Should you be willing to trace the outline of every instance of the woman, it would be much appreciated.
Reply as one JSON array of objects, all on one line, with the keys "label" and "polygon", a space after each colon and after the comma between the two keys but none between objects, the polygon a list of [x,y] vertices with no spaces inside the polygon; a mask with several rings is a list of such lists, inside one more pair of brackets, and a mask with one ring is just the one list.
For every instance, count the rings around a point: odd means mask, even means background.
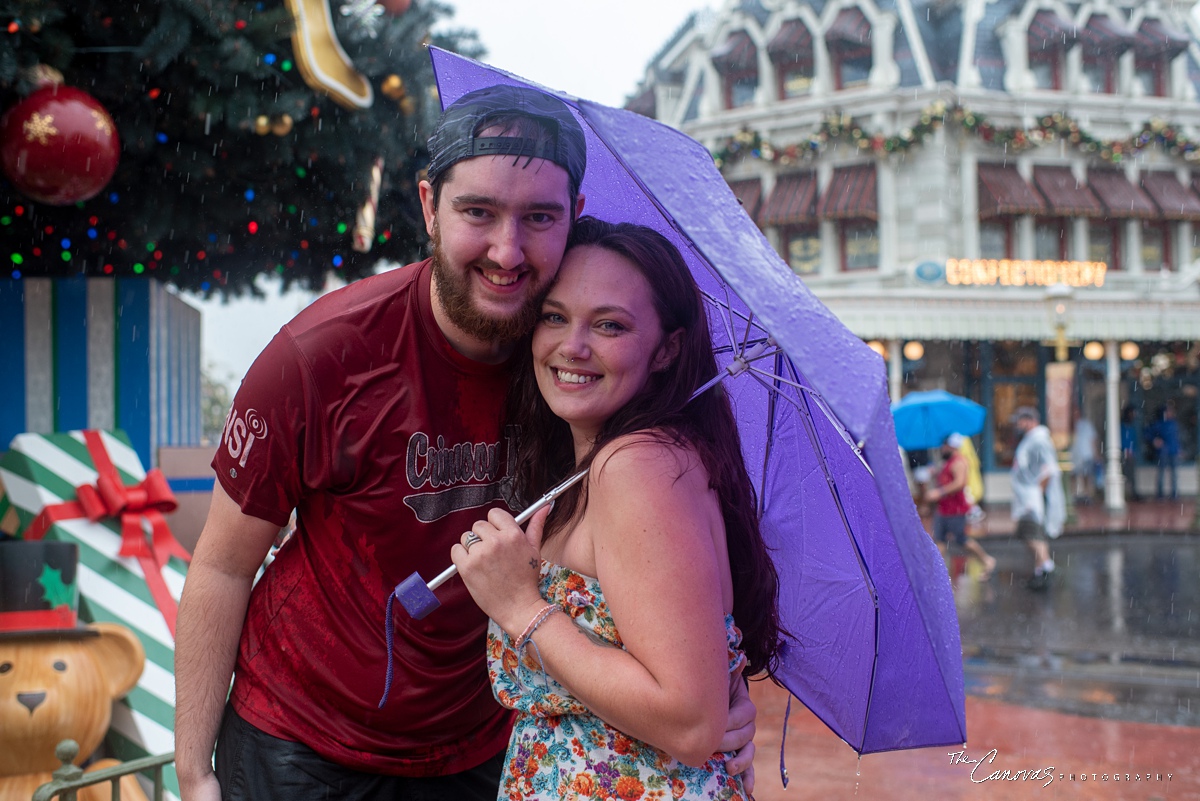
[{"label": "woman", "polygon": [[473,596],[490,618],[489,669],[497,699],[518,711],[501,788],[502,799],[635,798],[654,790],[680,798],[743,798],[741,781],[726,774],[723,755],[714,753],[725,728],[731,672],[770,673],[779,650],[775,570],[758,530],[754,494],[743,464],[735,422],[726,396],[717,387],[688,402],[693,390],[718,373],[702,302],[686,264],[669,241],[649,228],[582,218],[577,227],[510,395],[510,418],[521,426],[522,440],[516,474],[520,495],[533,499],[567,476],[587,468],[587,478],[531,520],[526,533],[498,509],[467,533],[451,554]]}]

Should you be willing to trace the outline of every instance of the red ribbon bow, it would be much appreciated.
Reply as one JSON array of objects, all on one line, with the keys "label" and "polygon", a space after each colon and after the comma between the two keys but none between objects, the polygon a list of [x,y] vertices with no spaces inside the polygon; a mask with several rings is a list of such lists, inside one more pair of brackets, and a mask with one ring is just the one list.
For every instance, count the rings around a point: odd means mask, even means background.
[{"label": "red ribbon bow", "polygon": [[[120,517],[122,542],[118,556],[136,558],[141,566],[147,586],[173,637],[175,633],[177,606],[161,574],[171,555],[189,563],[190,555],[174,537],[163,515],[176,509],[177,503],[162,472],[156,468],[148,471],[144,480],[133,486],[124,486],[97,430],[87,430],[82,432],[98,478],[95,485],[82,485],[76,488],[76,500],[45,507],[30,525],[24,537],[31,540],[40,540],[55,523],[66,520],[85,518],[92,522],[115,517]],[[142,522],[150,524],[150,539],[146,537]]]}]

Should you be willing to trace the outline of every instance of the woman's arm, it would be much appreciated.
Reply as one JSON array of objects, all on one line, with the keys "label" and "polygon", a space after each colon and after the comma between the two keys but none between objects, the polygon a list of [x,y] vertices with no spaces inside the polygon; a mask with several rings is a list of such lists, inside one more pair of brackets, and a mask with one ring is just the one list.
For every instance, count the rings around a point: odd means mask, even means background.
[{"label": "woman's arm", "polygon": [[[602,719],[624,733],[660,748],[686,764],[700,765],[716,751],[727,726],[729,683],[721,571],[711,529],[721,518],[705,472],[693,453],[644,438],[624,438],[598,457],[589,478],[586,524],[593,537],[597,574],[626,651],[596,642],[562,613],[546,618],[533,637],[547,672]],[[505,561],[517,572],[528,571],[529,541],[522,555],[516,527],[494,512],[486,529],[475,529],[485,540],[471,548],[469,557],[457,546],[453,557],[478,604],[513,638],[519,636],[543,602],[529,599],[527,587],[515,593],[512,583],[484,579]],[[540,515],[530,529],[540,541]]]}]

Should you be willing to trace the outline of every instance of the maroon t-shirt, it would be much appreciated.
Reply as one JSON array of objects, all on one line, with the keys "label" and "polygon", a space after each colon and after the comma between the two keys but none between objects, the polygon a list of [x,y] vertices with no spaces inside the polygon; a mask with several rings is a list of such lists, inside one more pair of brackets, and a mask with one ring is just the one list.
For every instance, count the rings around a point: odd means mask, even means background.
[{"label": "maroon t-shirt", "polygon": [[428,581],[450,564],[450,548],[470,526],[507,495],[506,467],[512,442],[501,433],[501,405],[508,385],[509,365],[481,365],[455,352],[437,328],[430,305],[431,268],[427,261],[359,281],[316,301],[281,330],[253,364],[237,393],[213,465],[223,488],[245,513],[283,526],[296,508],[298,528],[253,589],[239,650],[231,702],[240,716],[273,736],[305,743],[330,761],[375,773],[413,776],[444,775],[472,768],[504,749],[511,715],[493,700],[484,661],[486,620],[457,576],[436,591],[443,606],[419,622],[395,605],[395,675],[387,705],[377,710],[386,677],[385,604],[394,586],[415,571]]}]

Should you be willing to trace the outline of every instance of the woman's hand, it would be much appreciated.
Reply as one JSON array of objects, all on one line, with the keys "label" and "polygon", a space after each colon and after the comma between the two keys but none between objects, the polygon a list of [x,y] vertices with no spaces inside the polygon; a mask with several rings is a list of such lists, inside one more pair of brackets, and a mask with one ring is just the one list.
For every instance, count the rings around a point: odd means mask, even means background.
[{"label": "woman's hand", "polygon": [[545,603],[539,592],[540,548],[544,526],[550,506],[536,512],[523,531],[507,511],[493,508],[486,519],[476,522],[451,549],[451,557],[476,604],[515,640]]}]

